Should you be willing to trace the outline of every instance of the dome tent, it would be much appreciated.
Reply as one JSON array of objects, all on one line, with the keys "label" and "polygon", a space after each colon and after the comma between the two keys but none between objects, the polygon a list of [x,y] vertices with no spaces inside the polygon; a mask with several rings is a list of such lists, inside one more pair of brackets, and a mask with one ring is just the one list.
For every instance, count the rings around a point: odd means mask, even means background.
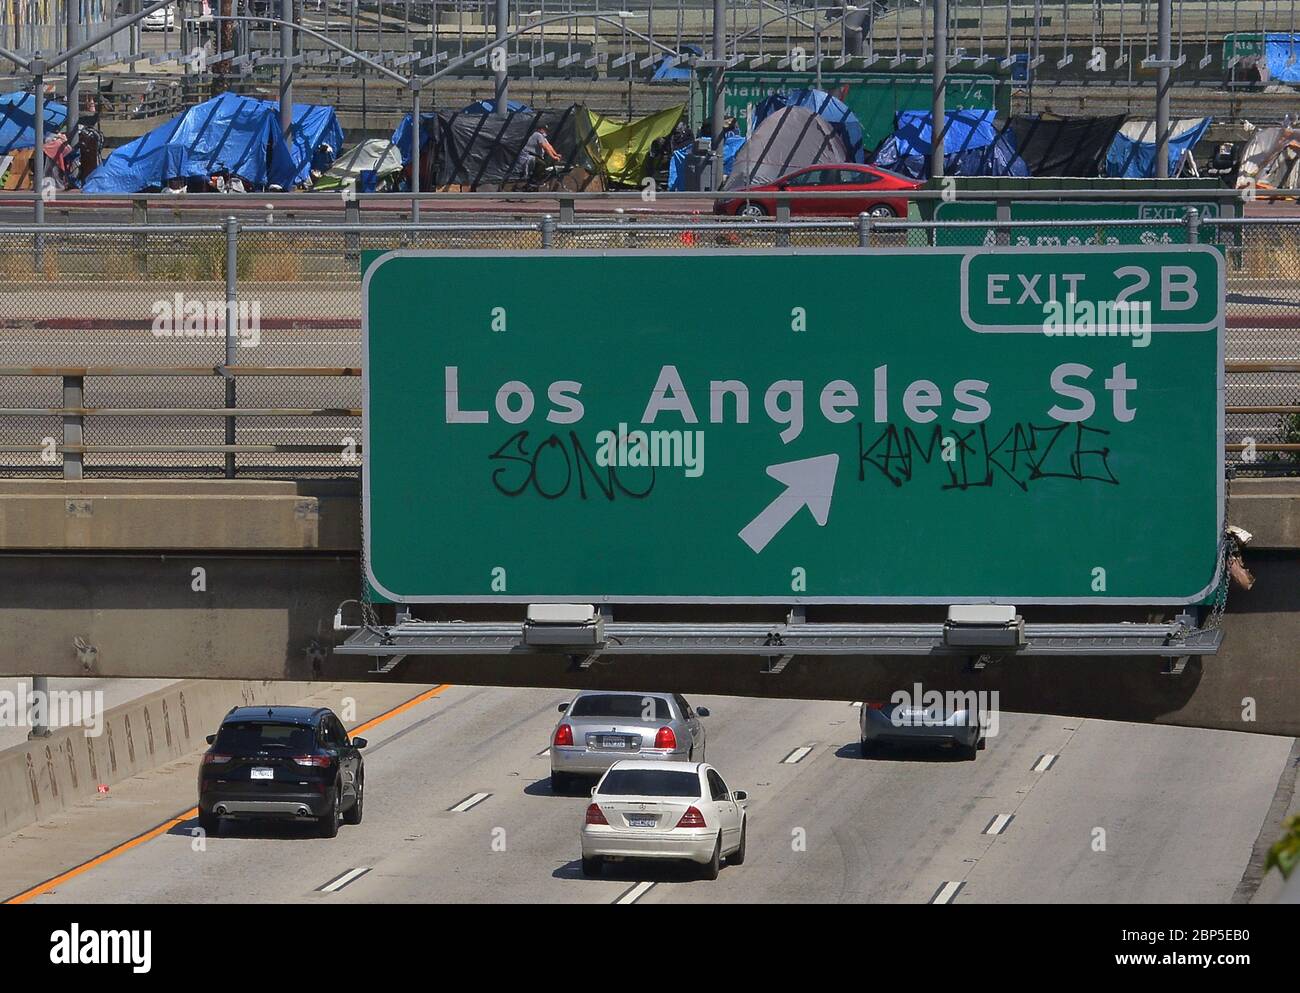
[{"label": "dome tent", "polygon": [[863,129],[857,117],[842,101],[823,90],[810,88],[790,91],[784,90],[773,92],[754,109],[753,123],[755,127],[777,110],[789,106],[798,106],[812,111],[829,123],[843,142],[849,157],[846,161],[864,162]]},{"label": "dome tent", "polygon": [[847,151],[843,142],[829,123],[815,113],[802,107],[791,106],[783,108],[769,116],[756,128],[736,154],[733,168],[723,188],[727,190],[748,188],[769,184],[793,171],[806,166],[847,162]]}]

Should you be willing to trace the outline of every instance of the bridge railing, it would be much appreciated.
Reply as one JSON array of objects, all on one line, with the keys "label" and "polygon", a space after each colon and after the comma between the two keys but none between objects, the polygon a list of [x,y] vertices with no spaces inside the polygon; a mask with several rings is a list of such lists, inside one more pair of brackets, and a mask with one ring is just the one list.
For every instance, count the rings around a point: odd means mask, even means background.
[{"label": "bridge railing", "polygon": [[[658,214],[564,221],[550,213],[533,220],[438,224],[269,224],[228,219],[221,224],[0,226],[0,474],[29,476],[302,476],[356,474],[361,461],[361,267],[364,253],[402,248],[549,251],[595,249],[698,251],[822,248],[878,250],[994,245],[1179,243],[1198,241],[1222,246],[1227,262],[1227,456],[1242,473],[1300,474],[1300,217],[1230,217],[1012,222],[875,219],[751,220]],[[671,318],[705,295],[743,293],[742,287],[680,287],[678,299],[645,301]],[[556,294],[583,306],[582,288],[556,287]],[[851,287],[866,305],[881,288]]]}]

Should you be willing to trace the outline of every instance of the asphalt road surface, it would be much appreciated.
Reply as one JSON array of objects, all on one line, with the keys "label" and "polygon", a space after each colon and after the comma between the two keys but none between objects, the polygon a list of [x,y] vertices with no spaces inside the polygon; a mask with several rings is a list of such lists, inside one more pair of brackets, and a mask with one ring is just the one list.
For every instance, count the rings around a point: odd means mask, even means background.
[{"label": "asphalt road surface", "polygon": [[[1227,903],[1237,892],[1287,761],[1293,739],[1002,713],[999,732],[973,763],[942,753],[903,753],[869,761],[857,755],[857,708],[849,703],[699,697],[691,702],[709,706],[707,756],[734,788],[750,791],[749,853],[745,866],[725,867],[719,880],[708,883],[677,867],[627,863],[608,867],[602,879],[582,877],[577,833],[588,798],[552,795],[545,749],[565,690],[452,687],[366,732],[367,803],[364,823],[323,841],[308,826],[229,826],[199,846],[190,814],[157,835],[29,897],[36,902],[644,902],[1158,902]],[[89,814],[31,843],[29,860],[78,831],[105,851],[151,826],[142,823],[99,834]],[[170,813],[193,805],[193,778],[182,770],[145,785],[153,807]],[[811,749],[797,763],[784,760],[805,747]]]}]

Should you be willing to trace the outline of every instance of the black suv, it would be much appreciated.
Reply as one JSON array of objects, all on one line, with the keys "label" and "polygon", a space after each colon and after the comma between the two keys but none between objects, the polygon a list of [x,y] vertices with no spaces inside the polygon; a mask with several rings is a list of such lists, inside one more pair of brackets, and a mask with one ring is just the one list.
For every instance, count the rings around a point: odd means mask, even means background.
[{"label": "black suv", "polygon": [[360,824],[363,812],[364,770],[360,750],[368,744],[364,738],[350,738],[337,716],[329,708],[281,707],[233,707],[223,721],[217,734],[206,737],[210,747],[202,758],[198,777],[199,825],[211,835],[218,831],[221,817],[315,819],[324,838],[336,837],[340,816],[348,824]]}]

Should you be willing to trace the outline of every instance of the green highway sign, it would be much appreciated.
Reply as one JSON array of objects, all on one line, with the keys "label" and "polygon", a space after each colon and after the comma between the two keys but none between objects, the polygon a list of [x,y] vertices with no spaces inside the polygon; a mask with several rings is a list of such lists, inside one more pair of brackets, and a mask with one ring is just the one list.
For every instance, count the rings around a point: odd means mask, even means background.
[{"label": "green highway sign", "polygon": [[494,602],[1193,603],[1216,587],[1223,520],[1223,262],[1213,247],[1120,248],[609,252],[392,252],[368,254],[364,283],[364,517],[367,578],[378,594],[399,602]]},{"label": "green highway sign", "polygon": [[[1060,221],[1059,227],[1009,228],[1007,244],[1019,248],[1140,245],[1167,246],[1187,243],[1187,232],[1184,226],[1166,222],[1183,220],[1189,207],[1197,208],[1202,219],[1219,217],[1219,208],[1215,202],[1121,201],[1011,201],[1010,221]],[[953,201],[940,201],[935,208],[935,219],[943,221],[987,221],[991,224],[997,220],[997,205],[975,191],[959,192]],[[997,243],[997,230],[978,226],[969,228],[936,228],[937,243],[946,246],[991,246]],[[1150,227],[1139,225],[1106,225],[1109,220],[1148,220],[1154,222]]]},{"label": "green highway sign", "polygon": [[[825,72],[781,70],[772,71],[733,69],[727,71],[724,101],[726,114],[736,117],[740,133],[748,134],[750,116],[760,104],[775,92],[818,88],[841,100],[856,117],[863,130],[863,147],[868,153],[894,132],[898,111],[931,107],[933,79],[930,74],[899,73]],[[946,105],[949,110],[994,108],[1004,117],[1010,114],[1011,82],[984,75],[949,73],[946,77]],[[712,105],[712,78],[705,72],[699,91],[700,119],[708,120]]]}]

